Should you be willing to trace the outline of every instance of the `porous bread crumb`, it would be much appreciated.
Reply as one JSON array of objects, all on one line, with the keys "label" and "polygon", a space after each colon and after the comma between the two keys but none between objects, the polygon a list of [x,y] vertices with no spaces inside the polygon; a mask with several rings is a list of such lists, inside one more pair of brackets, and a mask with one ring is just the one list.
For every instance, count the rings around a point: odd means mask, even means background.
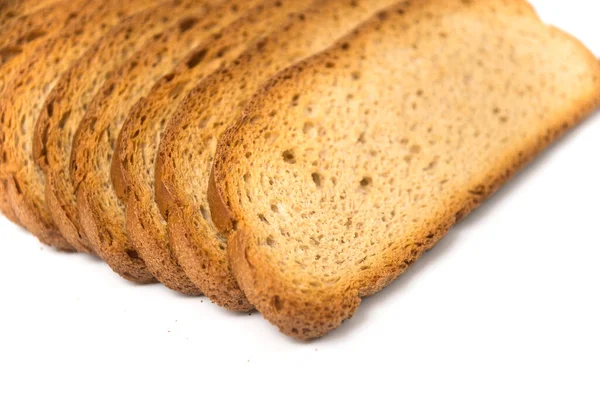
[{"label": "porous bread crumb", "polygon": [[228,67],[221,70],[206,79],[187,96],[169,125],[160,146],[156,169],[156,198],[164,216],[168,212],[168,225],[169,241],[180,264],[194,282],[213,301],[232,310],[247,310],[253,308],[238,286],[229,270],[224,237],[216,232],[211,219],[206,192],[215,148],[219,136],[241,111],[251,96],[263,82],[280,70],[303,58],[325,49],[374,12],[395,2],[395,0],[362,1],[350,0],[320,0],[267,37],[260,39],[247,51]]},{"label": "porous bread crumb", "polygon": [[77,129],[98,91],[111,76],[111,72],[122,65],[151,39],[176,23],[184,23],[190,27],[191,17],[201,18],[209,5],[203,2],[171,0],[128,17],[112,29],[66,72],[61,77],[46,99],[37,120],[34,133],[33,148],[35,162],[42,170],[46,179],[45,199],[53,219],[64,238],[77,250],[83,252],[92,252],[91,246],[82,231],[78,220],[74,190],[69,171],[69,165],[73,139]]},{"label": "porous bread crumb", "polygon": [[153,1],[134,0],[125,3],[115,0],[101,2],[89,2],[82,5],[75,21],[69,28],[32,50],[0,97],[0,142],[3,158],[0,168],[0,176],[6,189],[6,195],[13,212],[24,227],[39,238],[42,242],[64,250],[72,249],[69,243],[61,236],[52,219],[44,199],[44,190],[45,184],[42,173],[33,162],[32,144],[34,125],[44,100],[62,74],[114,25],[129,15],[151,6]]},{"label": "porous bread crumb", "polygon": [[286,334],[303,339],[321,336],[351,317],[362,298],[377,292],[398,276],[426,250],[433,246],[457,220],[461,219],[546,146],[597,106],[600,99],[600,66],[592,54],[570,36],[540,22],[525,1],[449,0],[443,3],[428,0],[401,4],[381,13],[326,52],[280,73],[255,97],[240,120],[220,139],[214,167],[211,206],[215,220],[228,236],[228,251],[234,276],[251,303]]},{"label": "porous bread crumb", "polygon": [[260,4],[199,46],[172,71],[159,80],[148,94],[135,105],[121,131],[113,158],[112,179],[117,194],[126,205],[126,226],[131,242],[142,258],[150,272],[169,288],[187,294],[198,294],[200,290],[186,274],[175,259],[167,240],[166,225],[154,200],[154,175],[156,154],[165,125],[190,90],[207,75],[219,67],[226,66],[240,54],[255,39],[275,29],[293,12],[304,8],[313,0],[269,0]]},{"label": "porous bread crumb", "polygon": [[117,196],[110,175],[113,152],[121,129],[129,113],[138,100],[147,94],[154,84],[207,38],[236,19],[248,8],[258,1],[227,0],[219,4],[210,14],[199,17],[199,24],[191,24],[189,19],[182,24],[175,22],[165,31],[154,36],[149,43],[111,74],[90,105],[76,132],[73,140],[70,164],[70,174],[76,197],[79,222],[94,251],[108,263],[112,269],[126,279],[140,283],[152,282],[156,279],[147,269],[141,257],[128,238],[125,226],[125,213],[124,206]]}]

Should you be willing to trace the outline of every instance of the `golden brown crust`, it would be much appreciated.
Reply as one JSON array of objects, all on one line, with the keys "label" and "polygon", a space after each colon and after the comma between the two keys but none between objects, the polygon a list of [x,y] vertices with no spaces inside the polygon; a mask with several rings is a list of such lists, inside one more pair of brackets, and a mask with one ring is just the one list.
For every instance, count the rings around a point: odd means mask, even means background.
[{"label": "golden brown crust", "polygon": [[[0,95],[12,80],[19,67],[35,48],[60,30],[67,29],[78,20],[75,17],[80,10],[83,0],[77,0],[66,2],[42,1],[14,1],[7,5],[3,12],[5,16],[11,16],[9,21],[4,24],[0,24],[0,72]],[[15,224],[21,225],[8,200],[6,180],[0,180],[0,212]],[[0,136],[0,156],[3,152],[2,147],[2,139]],[[1,162],[5,162],[6,156],[0,158]]]},{"label": "golden brown crust", "polygon": [[[287,334],[302,339],[320,337],[354,314],[360,298],[377,292],[398,276],[427,249],[431,247],[459,220],[469,213],[540,152],[596,108],[600,101],[600,64],[579,42],[553,28],[547,28],[529,14],[531,9],[526,3],[515,0],[500,4],[485,0],[473,1],[468,5],[456,0],[445,3],[447,10],[437,9],[434,1],[424,1],[383,13],[330,50],[279,74],[255,97],[242,118],[221,137],[214,166],[214,185],[211,190],[211,208],[223,230],[233,227],[228,236],[228,251],[234,275],[250,301],[265,317]],[[304,259],[302,267],[291,262],[296,251],[312,251],[293,245],[298,238],[295,232],[282,243],[285,254],[277,253],[276,214],[258,218],[254,213],[262,208],[270,190],[258,187],[250,191],[252,198],[245,198],[245,180],[264,171],[246,168],[252,161],[245,161],[247,152],[260,153],[260,165],[276,164],[269,154],[281,150],[274,144],[267,152],[258,147],[265,131],[286,132],[277,124],[291,116],[264,118],[271,110],[285,107],[285,102],[300,90],[297,111],[322,105],[316,98],[308,107],[306,98],[319,96],[320,91],[340,85],[349,85],[346,67],[339,67],[339,73],[331,72],[335,65],[347,65],[347,51],[356,60],[357,54],[379,55],[382,70],[386,69],[383,54],[369,43],[378,43],[385,49],[385,42],[378,35],[384,35],[396,50],[416,46],[434,51],[445,71],[464,71],[477,76],[478,69],[459,62],[460,52],[448,61],[446,53],[429,46],[423,31],[427,24],[411,29],[411,22],[422,21],[431,17],[436,21],[430,25],[442,30],[450,20],[457,32],[487,32],[490,43],[494,43],[494,29],[502,29],[505,35],[493,56],[503,60],[507,42],[514,46],[505,60],[519,64],[519,70],[513,74],[501,71],[492,75],[486,70],[491,83],[510,88],[500,97],[506,102],[494,107],[486,128],[490,132],[473,132],[484,139],[469,140],[468,155],[460,146],[447,153],[460,160],[440,169],[437,175],[459,170],[459,175],[444,195],[425,207],[422,215],[417,208],[409,208],[415,221],[406,220],[391,231],[397,235],[383,251],[378,252],[365,264],[341,261],[339,266]],[[468,87],[469,79],[453,82],[450,73],[436,81],[436,98],[451,99],[452,92],[442,94],[446,78],[463,97],[453,107],[462,107],[470,121],[476,120],[469,104],[478,104],[476,97],[483,86]],[[529,105],[533,96],[539,100],[531,114],[520,114],[523,110],[511,96],[522,95],[517,86],[505,86],[509,76],[513,85],[517,85],[519,73],[537,83],[547,76],[553,77],[547,81],[547,93],[533,92],[527,99]],[[419,147],[414,147],[405,162],[424,168],[402,179],[424,180],[435,166],[422,156]],[[294,183],[287,182],[283,191],[272,195],[282,201],[275,212],[293,208],[287,198],[297,198]],[[351,250],[336,245],[334,256],[360,250],[370,236],[368,232],[356,231],[365,235],[364,239],[345,243]],[[282,153],[294,173],[301,174],[304,153]],[[410,84],[410,79],[403,79],[394,96],[399,99],[412,94],[402,90],[415,90],[419,96],[428,96]],[[509,140],[496,147],[485,148],[485,143],[493,143],[495,125]],[[309,215],[315,210],[307,188],[302,206],[302,215]],[[344,270],[332,284],[323,286],[325,270],[333,273],[343,266]],[[327,131],[326,137],[336,137],[340,147],[347,128],[342,122],[339,132]],[[428,180],[428,189],[420,190],[417,184],[403,189],[417,191],[419,195],[433,191],[437,182]],[[475,51],[476,40],[451,46],[464,52]],[[432,124],[441,123],[431,107],[421,114]],[[324,176],[312,174],[317,190],[327,190]],[[563,60],[563,50],[571,55],[569,68],[556,68]],[[371,179],[363,178],[359,186],[373,186],[381,176],[377,174]],[[387,100],[384,89],[392,79],[388,77],[375,99]],[[349,226],[369,222],[355,215],[348,220]],[[285,134],[282,142],[291,147],[299,140]],[[528,48],[520,42],[521,33],[534,39]],[[340,233],[333,233],[323,239],[337,243]],[[481,105],[494,97],[492,84]],[[423,66],[411,78],[417,80],[428,69]],[[397,27],[404,27],[404,36],[390,35]],[[408,197],[407,208],[419,202],[419,197]],[[538,59],[547,61],[544,65],[552,70],[538,70]],[[369,79],[378,79],[366,68],[360,71]],[[413,118],[408,107],[403,114],[403,121]],[[399,121],[393,128],[412,132]],[[344,185],[346,177],[337,175],[337,185]],[[363,146],[364,137],[360,134],[355,146]],[[326,160],[333,162],[332,147],[324,147],[331,152]],[[304,229],[303,221],[297,220],[298,229]],[[428,53],[421,49],[419,55],[426,59]],[[313,286],[308,279],[313,275],[317,277]],[[387,146],[385,151],[396,152],[395,147]],[[410,69],[405,67],[402,74],[406,78]],[[396,59],[402,66],[410,60]],[[304,125],[309,135],[313,125]],[[329,214],[333,221],[340,211]],[[367,191],[349,195],[362,197]],[[352,73],[352,79],[360,79],[360,75]],[[416,100],[411,109],[419,109]],[[448,132],[442,138],[455,137]],[[411,44],[408,38],[419,37]],[[256,147],[247,146],[257,140]],[[438,20],[437,13],[446,13]]]},{"label": "golden brown crust", "polygon": [[47,182],[45,195],[49,210],[60,232],[73,247],[81,252],[92,252],[91,246],[80,229],[77,215],[75,195],[69,172],[69,164],[73,137],[91,102],[98,91],[109,77],[111,71],[119,67],[151,38],[170,26],[180,16],[205,10],[203,2],[191,0],[183,1],[171,0],[128,17],[112,29],[66,72],[62,76],[46,99],[36,123],[33,145],[35,161],[45,174]]},{"label": "golden brown crust", "polygon": [[70,167],[71,179],[76,192],[77,206],[82,229],[96,253],[109,263],[112,269],[127,279],[148,282],[152,275],[131,242],[126,232],[125,205],[117,196],[111,181],[111,167],[114,149],[121,129],[128,115],[136,103],[147,94],[156,82],[175,67],[177,63],[212,34],[239,16],[246,6],[242,1],[228,1],[221,4],[226,10],[217,7],[222,18],[203,20],[208,14],[188,14],[197,18],[172,23],[169,29],[156,36],[124,64],[114,71],[95,97],[75,134],[72,147]]},{"label": "golden brown crust", "polygon": [[82,8],[76,22],[68,29],[32,51],[32,55],[21,67],[14,81],[6,88],[0,99],[2,114],[1,134],[5,138],[1,141],[6,159],[0,166],[0,175],[6,182],[9,201],[23,226],[45,243],[62,249],[70,247],[57,230],[45,203],[44,194],[45,183],[39,170],[33,161],[31,146],[34,125],[45,98],[62,73],[66,70],[112,26],[128,15],[148,7],[148,2],[140,0],[129,2],[124,6],[122,2],[114,0],[100,3],[87,3]]},{"label": "golden brown crust", "polygon": [[[207,199],[207,189],[215,143],[222,131],[241,111],[244,105],[259,86],[272,75],[298,60],[311,55],[326,48],[374,12],[396,0],[363,1],[341,0],[317,1],[271,34],[255,43],[230,66],[219,71],[206,79],[188,95],[169,124],[161,144],[156,169],[156,200],[163,213],[168,212],[168,225],[171,247],[178,249],[180,263],[189,276],[194,276],[197,284],[212,301],[227,308],[238,310],[252,307],[231,273],[222,239],[216,230],[211,219]],[[182,218],[170,218],[175,209],[182,214]]]},{"label": "golden brown crust", "polygon": [[[165,121],[170,120],[181,100],[204,77],[235,59],[254,38],[271,30],[287,17],[290,12],[303,8],[310,0],[271,0],[254,2],[260,5],[248,11],[240,18],[201,44],[172,71],[156,83],[148,95],[136,104],[121,131],[116,149],[111,172],[112,182],[119,197],[128,199],[126,224],[128,233],[133,245],[152,273],[169,288],[187,294],[199,294],[200,290],[186,274],[171,253],[167,237],[166,226],[154,201],[154,183],[155,157]],[[215,21],[222,23],[228,20],[222,13],[213,13]],[[245,1],[243,7],[250,7],[253,3]],[[237,5],[235,15],[243,11]]]}]

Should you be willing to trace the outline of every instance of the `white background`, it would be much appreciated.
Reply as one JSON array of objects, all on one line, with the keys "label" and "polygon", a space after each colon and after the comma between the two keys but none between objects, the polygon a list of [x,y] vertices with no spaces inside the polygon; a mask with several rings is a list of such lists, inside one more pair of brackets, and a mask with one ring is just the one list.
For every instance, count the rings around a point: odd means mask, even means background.
[{"label": "white background", "polygon": [[[600,399],[600,131],[600,113],[555,145],[460,225],[404,275],[380,294],[365,300],[354,317],[339,329],[320,340],[302,343],[284,337],[257,313],[237,315],[218,308],[205,299],[180,297],[158,285],[139,287],[123,281],[101,262],[82,255],[63,255],[40,245],[34,238],[0,217],[0,399],[184,398],[301,398],[394,397],[413,399]],[[562,1],[534,0],[534,4],[544,19],[578,36],[600,57],[600,10],[597,0]]]}]

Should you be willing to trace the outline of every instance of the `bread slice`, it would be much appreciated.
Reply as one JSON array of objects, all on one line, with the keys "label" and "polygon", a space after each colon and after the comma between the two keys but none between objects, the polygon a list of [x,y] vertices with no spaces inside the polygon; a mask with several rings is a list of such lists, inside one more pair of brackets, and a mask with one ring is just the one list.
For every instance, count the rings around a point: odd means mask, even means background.
[{"label": "bread slice", "polygon": [[[154,200],[154,172],[157,149],[165,124],[171,117],[180,102],[185,96],[202,78],[221,66],[225,65],[239,56],[252,40],[273,30],[288,18],[291,12],[299,11],[310,4],[312,0],[270,0],[249,11],[241,18],[195,49],[192,55],[179,64],[175,69],[157,82],[147,96],[137,103],[121,130],[112,164],[112,180],[117,194],[126,206],[126,226],[128,235],[135,249],[144,261],[149,271],[169,288],[187,294],[196,294],[200,292],[177,263],[169,248],[166,233],[166,227]],[[198,60],[198,54],[202,55],[202,59]]]},{"label": "bread slice", "polygon": [[[208,78],[192,91],[182,103],[176,116],[169,125],[163,141],[157,165],[157,198],[164,213],[168,213],[168,225],[171,245],[179,262],[193,282],[213,301],[232,310],[248,310],[253,308],[239,288],[229,270],[223,238],[217,234],[211,222],[206,196],[209,174],[216,141],[224,128],[233,120],[262,82],[281,69],[302,58],[324,49],[375,11],[394,2],[388,0],[371,1],[327,0],[315,2],[313,6],[267,37],[257,42],[232,65]],[[181,214],[173,211],[180,208]]]},{"label": "bread slice", "polygon": [[116,26],[99,41],[61,77],[46,99],[36,123],[33,145],[34,160],[46,175],[45,199],[56,226],[64,238],[77,250],[83,252],[91,252],[91,247],[79,229],[74,192],[70,179],[69,166],[73,136],[95,95],[110,76],[110,72],[124,63],[150,39],[178,21],[181,30],[187,30],[200,23],[203,14],[208,8],[208,3],[191,0],[184,1],[169,1],[129,17]]},{"label": "bread slice", "polygon": [[70,167],[71,177],[77,203],[79,224],[95,252],[107,262],[113,270],[128,280],[141,283],[154,281],[154,277],[147,269],[126,235],[124,207],[115,194],[110,178],[110,169],[113,152],[120,130],[129,112],[138,100],[148,92],[157,80],[173,69],[182,58],[212,34],[235,20],[247,9],[256,5],[260,1],[227,0],[199,18],[203,22],[183,31],[179,23],[153,39],[123,65],[113,72],[111,77],[102,87],[90,105],[74,137]]},{"label": "bread slice", "polygon": [[141,0],[129,1],[125,4],[119,0],[111,0],[102,2],[90,2],[83,6],[85,10],[76,25],[33,50],[31,57],[26,60],[0,98],[0,135],[3,154],[6,158],[0,165],[0,176],[6,183],[8,199],[14,212],[22,225],[36,236],[44,243],[65,250],[73,249],[69,243],[61,236],[53,222],[44,200],[44,184],[43,175],[33,161],[32,145],[34,124],[45,98],[61,75],[65,71],[93,45],[107,31],[126,16],[147,8],[152,2]]},{"label": "bread slice", "polygon": [[302,339],[318,337],[338,326],[356,311],[361,299],[382,289],[436,242],[455,224],[542,150],[596,107],[600,99],[600,64],[583,45],[565,33],[543,24],[524,1],[469,0],[411,1],[383,12],[326,52],[280,73],[255,97],[240,120],[225,133],[218,146],[210,201],[214,220],[227,235],[231,268],[243,291],[264,316],[286,334]]},{"label": "bread slice", "polygon": [[[82,18],[86,18],[96,8],[92,7],[82,7],[87,0],[75,0],[67,2],[61,2],[35,12],[35,5],[28,2],[13,2],[12,9],[16,16],[16,10],[22,11],[23,15],[4,25],[0,33],[0,94],[2,94],[5,88],[13,79],[22,64],[40,44],[47,40],[60,30],[67,30],[71,25],[75,24]],[[0,211],[10,220],[15,223],[20,224],[9,203],[6,189],[3,182],[0,186]],[[3,156],[0,162],[4,162]]]}]

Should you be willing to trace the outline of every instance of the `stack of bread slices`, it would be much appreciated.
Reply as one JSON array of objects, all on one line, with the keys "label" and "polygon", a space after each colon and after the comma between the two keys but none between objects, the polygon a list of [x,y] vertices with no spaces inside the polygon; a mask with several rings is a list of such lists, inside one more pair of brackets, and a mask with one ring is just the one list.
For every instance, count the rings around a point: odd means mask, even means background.
[{"label": "stack of bread slices", "polygon": [[0,209],[5,216],[56,249],[91,253],[101,258],[121,277],[140,284],[159,282],[182,294],[208,296],[211,301],[233,311],[258,310],[284,333],[301,339],[316,338],[335,328],[354,313],[361,300],[385,287],[452,227],[548,145],[596,109],[600,100],[600,63],[578,40],[542,22],[526,0],[13,0],[0,0]]}]

